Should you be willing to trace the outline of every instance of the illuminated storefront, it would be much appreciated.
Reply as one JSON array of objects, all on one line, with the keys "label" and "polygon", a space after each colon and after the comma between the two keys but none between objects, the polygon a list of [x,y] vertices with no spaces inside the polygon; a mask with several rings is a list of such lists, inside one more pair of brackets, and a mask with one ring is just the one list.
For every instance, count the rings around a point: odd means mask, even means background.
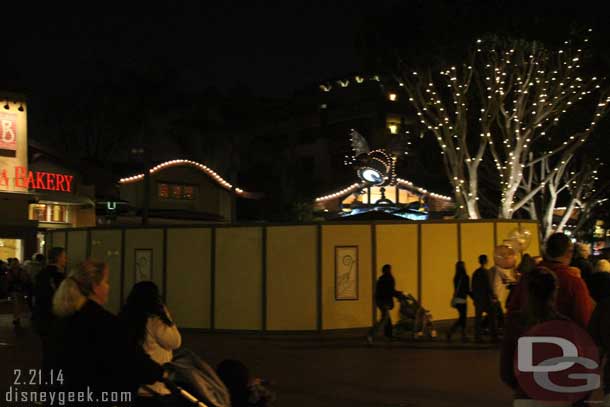
[{"label": "illuminated storefront", "polygon": [[28,139],[27,128],[27,103],[22,95],[0,92],[0,181],[0,215],[2,219],[2,228],[0,228],[0,259],[4,260],[8,257],[16,257],[21,260],[27,259],[35,253],[45,251],[44,231],[51,229],[95,225],[94,194],[92,188],[82,185],[77,171],[66,167],[62,156]]}]

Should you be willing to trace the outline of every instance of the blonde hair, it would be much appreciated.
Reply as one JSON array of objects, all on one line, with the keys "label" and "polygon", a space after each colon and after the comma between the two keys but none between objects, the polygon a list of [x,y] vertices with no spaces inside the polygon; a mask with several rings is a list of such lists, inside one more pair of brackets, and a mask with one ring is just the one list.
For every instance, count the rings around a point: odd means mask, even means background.
[{"label": "blonde hair", "polygon": [[107,267],[106,263],[90,259],[81,263],[76,269],[72,270],[68,276],[60,285],[53,298],[53,312],[59,317],[66,317],[72,315],[80,309],[84,304],[89,296],[93,293],[94,285],[100,284],[104,277],[104,271]]},{"label": "blonde hair", "polygon": [[608,260],[602,259],[598,261],[595,266],[595,271],[598,272],[610,272],[610,263]]}]

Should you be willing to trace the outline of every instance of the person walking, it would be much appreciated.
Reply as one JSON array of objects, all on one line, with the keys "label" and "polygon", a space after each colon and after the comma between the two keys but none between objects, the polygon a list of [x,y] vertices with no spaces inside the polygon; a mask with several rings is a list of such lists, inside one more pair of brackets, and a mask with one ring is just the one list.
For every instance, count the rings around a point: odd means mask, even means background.
[{"label": "person walking", "polygon": [[484,254],[479,256],[479,263],[480,267],[473,273],[471,289],[475,308],[475,341],[482,341],[482,325],[483,315],[486,314],[489,326],[488,327],[492,340],[497,340],[497,335],[495,309],[493,304],[494,298],[492,288],[491,289],[489,270],[485,267],[488,263],[488,257]]},{"label": "person walking", "polygon": [[[573,245],[569,237],[562,233],[555,233],[548,238],[545,248],[545,260],[539,265],[552,271],[557,276],[558,288],[555,305],[558,312],[567,317],[582,327],[586,329],[593,310],[593,303],[586,284],[582,278],[574,274],[570,269],[573,252]],[[529,298],[527,291],[527,280],[530,274],[525,274],[517,285],[508,307],[509,312],[521,311],[526,309]]]},{"label": "person walking", "polygon": [[24,263],[24,268],[27,272],[29,276],[29,280],[27,285],[25,288],[25,293],[29,309],[33,312],[34,296],[34,284],[36,277],[41,270],[45,267],[45,256],[39,253],[34,255],[31,261],[28,262],[27,267]]},{"label": "person walking", "polygon": [[41,339],[42,353],[42,369],[45,373],[52,368],[49,356],[52,352],[50,348],[51,344],[49,336],[51,328],[56,319],[53,313],[52,306],[53,297],[57,289],[65,278],[64,271],[67,261],[65,250],[60,247],[54,247],[49,252],[48,261],[48,265],[43,269],[37,273],[34,283],[33,292],[35,299],[32,315],[32,322],[35,330]]},{"label": "person walking", "polygon": [[447,341],[451,341],[452,336],[457,329],[459,329],[461,333],[461,338],[463,342],[467,341],[466,330],[467,302],[467,298],[470,293],[470,281],[466,271],[465,265],[463,261],[457,261],[455,269],[455,274],[453,280],[454,293],[451,302],[451,306],[457,309],[460,318],[454,323],[446,334]]},{"label": "person walking", "polygon": [[12,258],[9,264],[9,268],[7,276],[8,286],[8,290],[13,302],[13,324],[15,327],[20,326],[22,313],[23,313],[25,305],[25,294],[29,281],[27,273],[23,268],[17,258]]},{"label": "person walking", "polygon": [[390,315],[390,310],[393,308],[394,304],[393,298],[401,293],[395,290],[395,280],[391,272],[392,268],[390,264],[385,264],[382,268],[382,274],[377,281],[375,292],[375,302],[381,313],[381,319],[376,322],[369,331],[367,338],[367,342],[372,345],[374,336],[382,325],[383,326],[385,337],[391,340],[392,336],[392,323]]},{"label": "person walking", "polygon": [[581,276],[587,285],[590,290],[591,288],[589,279],[593,273],[593,267],[589,259],[590,255],[590,250],[588,245],[582,243],[578,243],[574,245],[574,251],[573,258],[570,265],[579,269]]},{"label": "person walking", "polygon": [[35,282],[37,274],[41,271],[46,267],[46,259],[44,255],[39,253],[38,253],[34,255],[32,260],[29,264],[28,271],[33,282],[34,280]]}]

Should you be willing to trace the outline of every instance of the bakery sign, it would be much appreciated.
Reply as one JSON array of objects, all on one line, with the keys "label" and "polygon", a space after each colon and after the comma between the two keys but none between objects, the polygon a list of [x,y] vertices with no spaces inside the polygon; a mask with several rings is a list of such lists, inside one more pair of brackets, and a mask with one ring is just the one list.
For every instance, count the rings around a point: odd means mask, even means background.
[{"label": "bakery sign", "polygon": [[11,150],[15,151],[17,147],[17,118],[15,114],[7,113],[0,113],[0,150]]},{"label": "bakery sign", "polygon": [[0,188],[5,187],[24,188],[36,190],[47,190],[67,192],[72,192],[73,188],[73,182],[74,176],[56,173],[37,171],[28,171],[25,167],[17,166],[11,169],[0,169]]}]

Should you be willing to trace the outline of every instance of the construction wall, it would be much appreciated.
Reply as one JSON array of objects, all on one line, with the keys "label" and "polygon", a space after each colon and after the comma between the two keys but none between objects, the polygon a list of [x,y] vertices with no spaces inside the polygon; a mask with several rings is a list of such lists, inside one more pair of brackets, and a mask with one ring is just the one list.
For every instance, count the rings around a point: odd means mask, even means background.
[{"label": "construction wall", "polygon": [[[494,246],[503,242],[516,228],[532,232],[532,241],[527,252],[535,256],[540,254],[536,222],[486,221],[395,222],[323,224],[318,225],[190,226],[107,228],[49,231],[48,241],[54,246],[66,247],[71,268],[90,255],[109,263],[111,291],[108,308],[117,313],[136,280],[150,279],[158,285],[174,318],[180,327],[220,330],[268,331],[272,332],[330,330],[369,327],[377,315],[374,304],[374,286],[384,264],[390,264],[396,280],[396,289],[418,297],[436,320],[456,318],[457,312],[449,306],[453,290],[452,281],[457,260],[464,260],[469,276],[478,266],[478,256],[486,253],[492,266]],[[397,305],[392,312],[395,321],[398,316]],[[470,302],[469,314],[474,310]]]}]

